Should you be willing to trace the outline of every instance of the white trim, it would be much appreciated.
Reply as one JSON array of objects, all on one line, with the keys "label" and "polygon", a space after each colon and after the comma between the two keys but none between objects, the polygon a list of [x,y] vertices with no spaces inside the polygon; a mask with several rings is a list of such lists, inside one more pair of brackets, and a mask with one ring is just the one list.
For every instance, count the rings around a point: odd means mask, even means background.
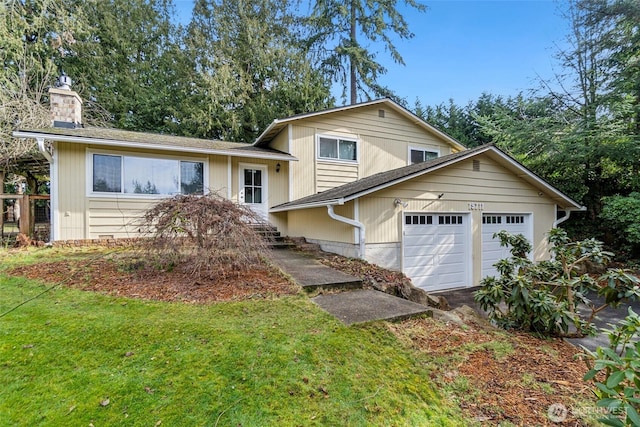
[{"label": "white trim", "polygon": [[[172,156],[147,153],[114,151],[90,148],[85,148],[85,162],[86,184],[85,195],[89,198],[148,199],[159,199],[172,197],[180,193],[170,194],[152,194],[124,193],[124,157],[134,157],[150,159],[169,160],[192,162],[199,162],[203,164],[203,194],[209,193],[209,163],[208,158],[198,157]],[[93,192],[93,154],[103,155],[119,156],[121,160],[121,192]]]},{"label": "white trim", "polygon": [[[255,212],[259,214],[264,214],[264,219],[267,220],[270,212],[269,207],[269,196],[268,173],[268,165],[264,164],[242,163],[238,163],[238,204],[249,206],[249,207],[258,206],[260,210]],[[263,171],[262,184],[263,193],[262,196],[262,202],[259,204],[251,203],[253,204],[245,204],[244,197],[242,194],[244,181],[244,169],[254,169]]]},{"label": "white trim", "polygon": [[102,145],[112,147],[121,147],[139,149],[162,151],[170,151],[184,153],[229,155],[237,157],[256,158],[270,160],[298,161],[295,157],[289,155],[281,154],[262,153],[254,151],[250,151],[244,152],[239,149],[215,149],[199,148],[180,146],[153,144],[142,142],[136,142],[87,137],[81,137],[24,131],[14,131],[13,136],[19,138],[31,138],[35,139],[42,138],[48,139],[54,141],[98,145]]},{"label": "white trim", "polygon": [[231,156],[227,156],[227,197],[230,201],[232,198],[232,179],[233,181],[232,174],[232,158]]},{"label": "white trim", "polygon": [[314,202],[305,204],[297,205],[293,207],[287,208],[271,208],[270,212],[274,213],[279,212],[283,212],[297,210],[313,208],[324,207],[331,205],[343,205],[346,200],[342,199],[333,199],[325,201],[319,202]]},{"label": "white trim", "polygon": [[[360,154],[360,139],[356,137],[339,135],[327,134],[316,134],[316,161],[329,162],[334,163],[355,165],[359,164]],[[354,160],[336,158],[322,157],[320,155],[320,138],[331,139],[336,140],[337,145],[337,149],[338,157],[340,152],[339,141],[355,142],[356,146],[356,159]]]},{"label": "white trim", "polygon": [[[292,201],[293,187],[293,178],[292,167],[291,163],[288,163],[287,166],[288,179],[287,198],[287,202]],[[288,153],[291,154],[293,145],[293,126],[290,122],[287,127],[288,128],[287,149]]]},{"label": "white trim", "polygon": [[52,242],[60,239],[61,223],[60,221],[59,202],[59,157],[57,149],[57,144],[54,140],[53,145],[53,153],[54,152],[52,160],[50,174],[51,172],[50,199],[50,212],[51,216],[50,221],[50,227],[51,227],[49,239]]},{"label": "white trim", "polygon": [[440,150],[436,149],[418,146],[410,146],[412,145],[408,146],[407,155],[407,165],[411,165],[411,155],[411,151],[418,151],[434,153],[436,154],[436,158],[440,157]]}]

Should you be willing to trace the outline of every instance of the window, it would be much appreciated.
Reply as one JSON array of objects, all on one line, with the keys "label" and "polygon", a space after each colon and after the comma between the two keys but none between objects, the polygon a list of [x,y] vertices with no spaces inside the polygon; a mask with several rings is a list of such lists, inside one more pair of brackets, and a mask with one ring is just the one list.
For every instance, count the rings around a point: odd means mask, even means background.
[{"label": "window", "polygon": [[462,219],[463,217],[459,215],[440,215],[439,218],[439,224],[442,225],[446,225],[453,224],[451,225],[459,224],[463,224]]},{"label": "window", "polygon": [[434,159],[438,157],[439,153],[435,151],[430,151],[425,149],[417,148],[410,148],[409,153],[409,160],[410,164],[420,163]]},{"label": "window", "polygon": [[173,159],[150,158],[146,157],[93,154],[92,192],[101,193],[140,194],[170,195],[179,193],[186,194],[204,194],[204,163],[195,161],[181,161]]},{"label": "window", "polygon": [[354,140],[350,140],[327,137],[319,137],[319,144],[318,157],[324,159],[330,159],[350,161],[357,161],[357,142]]},{"label": "window", "polygon": [[433,224],[433,219],[431,215],[427,215],[421,214],[423,215],[409,215],[405,216],[405,224],[408,225],[429,225]]}]

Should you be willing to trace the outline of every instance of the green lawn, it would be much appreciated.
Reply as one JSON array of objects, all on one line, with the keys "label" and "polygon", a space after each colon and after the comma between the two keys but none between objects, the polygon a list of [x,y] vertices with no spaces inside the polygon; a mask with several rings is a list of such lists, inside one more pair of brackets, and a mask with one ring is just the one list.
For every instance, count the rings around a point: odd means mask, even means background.
[{"label": "green lawn", "polygon": [[[0,425],[103,426],[107,425],[152,426],[204,425],[209,426],[405,426],[466,425],[455,407],[443,401],[431,386],[429,370],[380,323],[347,327],[319,309],[303,295],[278,299],[198,306],[117,298],[59,287],[0,318]],[[66,252],[43,248],[19,256],[0,253],[0,314],[44,290],[50,285],[4,275],[6,266],[64,256]]]}]

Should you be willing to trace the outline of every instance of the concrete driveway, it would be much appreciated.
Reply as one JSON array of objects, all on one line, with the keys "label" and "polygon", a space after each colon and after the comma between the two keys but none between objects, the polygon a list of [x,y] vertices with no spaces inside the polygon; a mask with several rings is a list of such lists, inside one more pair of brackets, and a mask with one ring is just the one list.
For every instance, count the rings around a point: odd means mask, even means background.
[{"label": "concrete driveway", "polygon": [[[614,309],[610,307],[600,312],[594,323],[599,328],[611,328],[610,324],[616,324],[627,316],[629,306],[638,314],[640,314],[640,302],[634,301],[621,304],[618,308]],[[452,309],[463,305],[467,305],[473,308],[483,315],[483,313],[478,304],[473,300],[473,293],[480,288],[476,287],[442,292],[433,295],[444,296],[447,300]],[[608,346],[609,342],[607,335],[601,332],[595,336],[576,339],[566,339],[566,341],[571,343],[578,347],[583,346],[588,349],[594,350],[599,346]],[[597,306],[602,300],[594,299]]]}]

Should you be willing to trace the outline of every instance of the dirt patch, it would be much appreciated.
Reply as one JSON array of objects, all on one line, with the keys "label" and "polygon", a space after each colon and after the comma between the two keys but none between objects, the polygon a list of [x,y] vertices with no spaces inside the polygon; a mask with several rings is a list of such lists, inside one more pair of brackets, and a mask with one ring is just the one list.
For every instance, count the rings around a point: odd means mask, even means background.
[{"label": "dirt patch", "polygon": [[246,272],[226,272],[215,278],[200,278],[195,280],[192,275],[178,270],[162,271],[148,268],[132,271],[124,271],[133,267],[113,259],[100,258],[89,261],[73,259],[49,263],[43,263],[15,268],[8,274],[41,280],[51,283],[61,283],[65,286],[119,296],[164,301],[178,301],[198,304],[271,297],[296,294],[299,290],[298,286],[292,283],[276,269],[264,264],[258,265]]},{"label": "dirt patch", "polygon": [[[583,426],[589,425],[581,419],[585,402],[592,401],[593,397],[587,384],[581,380],[587,369],[584,362],[575,357],[582,352],[575,347],[559,339],[540,339],[524,333],[509,333],[484,327],[479,328],[467,325],[462,327],[429,319],[411,319],[400,323],[388,324],[393,333],[430,360],[435,360],[432,378],[438,385],[455,399],[468,416],[489,425],[497,425],[506,421],[520,426],[539,425],[560,425]],[[563,405],[568,411],[563,423],[553,423],[548,416],[549,408],[555,404]]]}]

